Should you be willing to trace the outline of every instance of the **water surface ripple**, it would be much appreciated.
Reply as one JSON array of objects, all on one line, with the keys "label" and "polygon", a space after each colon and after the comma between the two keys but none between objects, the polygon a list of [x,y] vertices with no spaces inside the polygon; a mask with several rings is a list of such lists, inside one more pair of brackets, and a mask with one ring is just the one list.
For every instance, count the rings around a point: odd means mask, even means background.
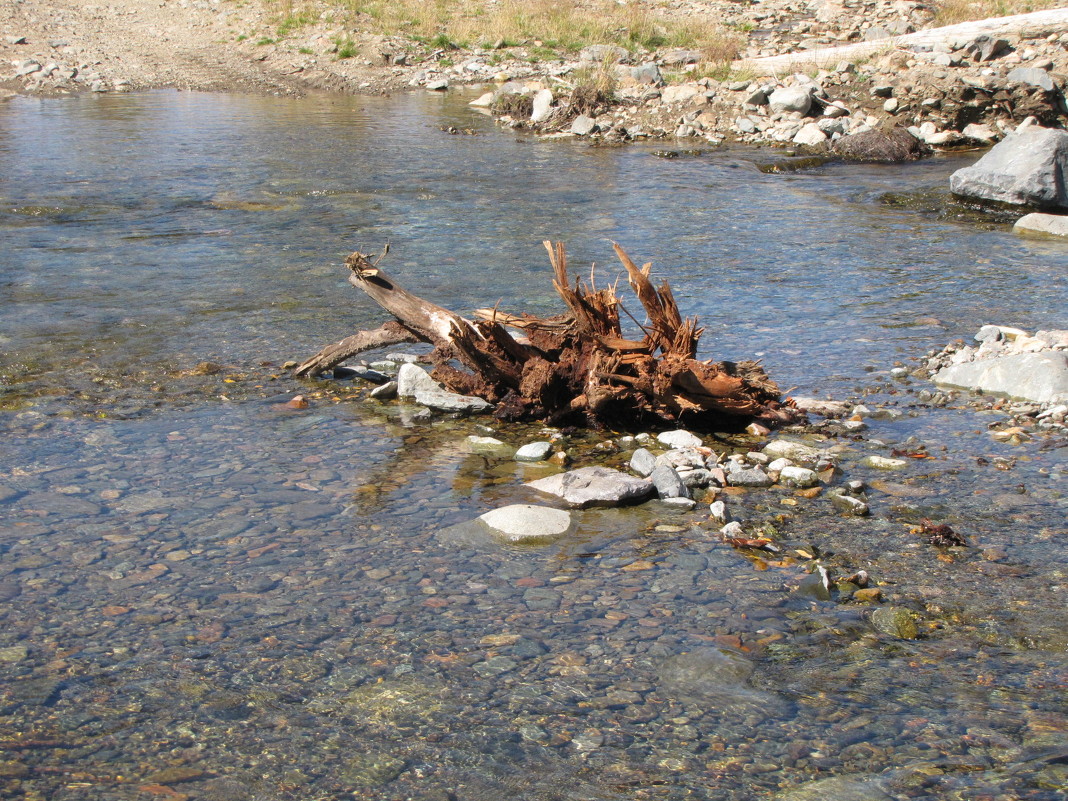
[{"label": "water surface ripple", "polygon": [[[1025,327],[1068,327],[1067,248],[1014,237],[1005,227],[944,218],[880,202],[886,192],[939,191],[968,156],[895,167],[831,165],[805,173],[763,174],[756,166],[775,154],[738,148],[658,159],[655,145],[605,149],[503,133],[452,96],[283,99],[163,92],[39,101],[19,98],[0,107],[0,400],[0,797],[36,799],[501,799],[965,799],[1060,799],[1068,786],[1068,665],[1063,617],[1068,571],[1065,443],[1041,437],[1018,446],[992,441],[986,429],[999,415],[918,404],[919,383],[887,388],[887,368],[993,321]],[[531,550],[447,538],[442,530],[525,495],[520,483],[546,470],[466,452],[469,421],[412,422],[410,412],[323,382],[299,385],[277,367],[383,318],[343,280],[346,253],[391,243],[390,270],[410,288],[460,312],[482,306],[556,312],[542,239],[565,239],[576,270],[598,261],[612,280],[611,240],[674,284],[683,312],[703,319],[705,357],[761,357],[781,386],[843,398],[873,389],[905,414],[872,422],[868,440],[838,442],[846,477],[871,481],[872,518],[841,518],[827,502],[773,489],[728,499],[750,526],[771,525],[794,555],[773,561],[728,548],[702,514],[680,515],[656,508],[583,512],[574,538]],[[899,640],[872,625],[872,606],[808,596],[804,554],[817,551],[839,575],[868,569],[889,603],[915,614],[921,637]],[[860,457],[910,440],[935,455],[889,477],[859,466]],[[974,546],[949,552],[922,543],[908,528],[924,516],[953,524]],[[286,410],[276,402],[300,390],[317,396],[309,410]],[[536,437],[537,428],[501,428],[515,445]]]}]

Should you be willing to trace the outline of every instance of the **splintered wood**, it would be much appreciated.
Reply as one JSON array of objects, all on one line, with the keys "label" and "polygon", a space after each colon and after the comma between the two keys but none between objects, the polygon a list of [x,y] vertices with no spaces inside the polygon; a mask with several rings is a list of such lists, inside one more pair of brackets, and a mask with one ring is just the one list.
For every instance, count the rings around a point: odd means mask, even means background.
[{"label": "splintered wood", "polygon": [[397,319],[371,331],[360,332],[326,348],[296,368],[297,375],[315,376],[364,350],[404,342],[422,341],[432,345],[433,377],[453,392],[481,397],[497,405],[496,416],[505,420],[543,420],[554,424],[582,422],[592,426],[681,425],[706,431],[748,418],[775,426],[797,421],[801,416],[756,361],[718,362],[697,360],[696,355],[702,331],[695,319],[683,319],[667,282],[653,287],[650,263],[639,268],[619,245],[613,247],[627,274],[628,282],[645,313],[645,320],[630,318],[642,335],[639,340],[624,335],[620,314],[630,317],[612,285],[601,289],[569,275],[564,244],[545,242],[553,270],[553,283],[568,312],[548,318],[479,308],[471,321],[400,288],[374,261],[358,251],[347,258],[351,282]]}]

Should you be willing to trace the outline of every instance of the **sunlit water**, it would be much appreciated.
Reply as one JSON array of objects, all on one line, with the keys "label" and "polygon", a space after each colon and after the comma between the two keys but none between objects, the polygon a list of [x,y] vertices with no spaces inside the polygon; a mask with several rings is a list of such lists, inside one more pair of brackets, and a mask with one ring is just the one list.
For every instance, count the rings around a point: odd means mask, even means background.
[{"label": "sunlit water", "polygon": [[[970,156],[896,167],[831,165],[806,173],[767,175],[756,168],[774,154],[738,149],[656,158],[653,147],[599,148],[505,134],[451,97],[279,99],[163,93],[9,103],[0,107],[0,373],[5,411],[0,413],[0,795],[44,799],[133,799],[177,793],[191,799],[538,799],[961,798],[1061,799],[1068,783],[1065,443],[1047,437],[1016,446],[994,442],[985,430],[1000,415],[918,404],[918,381],[886,394],[886,369],[993,321],[1027,327],[1068,327],[1067,246],[1015,238],[1005,227],[954,221],[880,203],[883,193],[939,189]],[[722,544],[704,515],[655,508],[582,512],[575,536],[552,546],[524,549],[452,540],[440,531],[503,503],[533,499],[520,483],[549,470],[468,454],[462,443],[474,422],[411,423],[410,411],[328,382],[296,383],[277,366],[383,318],[344,278],[343,256],[391,243],[390,270],[409,288],[459,312],[483,306],[556,313],[542,241],[566,240],[576,272],[597,261],[612,281],[611,240],[674,284],[682,310],[703,320],[705,357],[762,357],[774,379],[800,393],[849,398],[874,387],[905,416],[873,422],[866,441],[838,441],[844,477],[871,480],[872,518],[841,518],[824,498],[807,500],[776,489],[727,498],[750,527],[773,524],[789,558],[761,560]],[[798,593],[813,548],[842,576],[866,568],[891,604],[916,612],[921,638],[899,641],[873,627],[870,606]],[[857,462],[914,436],[936,457],[880,477]],[[948,553],[925,544],[908,528],[924,516],[954,525],[974,546]],[[309,410],[283,410],[275,401],[299,391],[316,396]],[[498,435],[520,445],[538,430],[503,427]]]}]

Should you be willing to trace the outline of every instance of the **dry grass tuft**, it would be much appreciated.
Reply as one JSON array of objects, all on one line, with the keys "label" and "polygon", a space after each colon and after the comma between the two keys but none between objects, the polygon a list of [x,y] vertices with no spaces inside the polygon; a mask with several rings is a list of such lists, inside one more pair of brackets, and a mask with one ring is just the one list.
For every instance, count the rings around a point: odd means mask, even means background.
[{"label": "dry grass tuft", "polygon": [[447,42],[466,47],[532,45],[572,52],[590,44],[616,44],[631,50],[638,48],[686,47],[707,51],[709,60],[722,60],[727,49],[737,52],[739,36],[725,31],[718,23],[697,19],[675,20],[637,3],[620,4],[609,0],[595,0],[581,8],[553,0],[394,0],[339,0],[339,4],[350,11],[358,28],[386,35],[401,35],[429,43]]},{"label": "dry grass tuft", "polygon": [[948,25],[996,17],[1009,16],[1062,7],[1065,0],[938,0],[934,4],[936,11],[935,22],[939,25]]},{"label": "dry grass tuft", "polygon": [[516,119],[528,119],[533,112],[533,98],[529,95],[517,93],[506,93],[497,97],[494,101],[491,108],[493,113],[500,116],[506,115]]}]

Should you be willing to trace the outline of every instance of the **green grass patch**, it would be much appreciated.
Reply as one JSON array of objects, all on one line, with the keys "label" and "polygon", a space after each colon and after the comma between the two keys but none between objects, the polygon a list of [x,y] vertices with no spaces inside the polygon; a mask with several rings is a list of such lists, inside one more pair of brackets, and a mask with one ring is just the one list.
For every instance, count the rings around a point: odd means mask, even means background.
[{"label": "green grass patch", "polygon": [[341,60],[355,57],[358,53],[357,47],[354,41],[348,37],[340,38],[334,40],[336,51],[335,55],[336,59]]}]

